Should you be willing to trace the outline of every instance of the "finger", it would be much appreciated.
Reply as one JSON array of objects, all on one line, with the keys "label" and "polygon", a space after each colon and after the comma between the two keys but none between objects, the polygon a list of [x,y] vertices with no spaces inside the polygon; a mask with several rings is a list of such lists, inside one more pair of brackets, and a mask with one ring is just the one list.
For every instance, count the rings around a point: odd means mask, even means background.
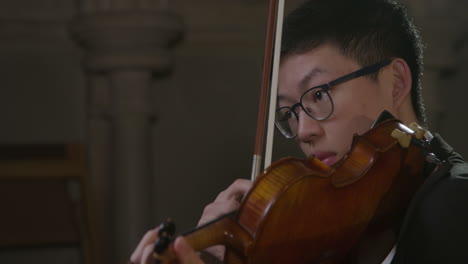
[{"label": "finger", "polygon": [[153,248],[154,248],[152,244],[148,244],[150,245],[146,245],[142,251],[142,253],[141,257],[140,262],[135,262],[133,263],[148,264],[152,263],[153,259]]},{"label": "finger", "polygon": [[216,201],[206,206],[203,212],[204,215],[213,215],[220,216],[227,213],[231,212],[239,207],[240,203],[238,201],[234,200],[229,200],[227,201]]},{"label": "finger", "polygon": [[151,245],[155,243],[157,239],[158,235],[159,227],[155,227],[157,228],[147,231],[142,239],[139,243],[137,247],[132,254],[130,258],[131,262],[134,263],[140,263],[143,251],[147,245]]},{"label": "finger", "polygon": [[234,200],[241,201],[242,198],[247,191],[251,188],[252,184],[253,183],[249,180],[243,179],[237,179],[234,183],[230,185],[227,189],[222,192],[217,196],[216,200],[220,201],[227,200]]},{"label": "finger", "polygon": [[181,264],[201,264],[203,263],[199,257],[193,249],[187,242],[183,237],[179,237],[175,240],[174,245],[174,250],[177,257]]},{"label": "finger", "polygon": [[215,245],[217,246],[212,246],[208,248],[207,248],[203,251],[207,252],[212,255],[218,259],[222,261],[224,258],[225,250],[225,246],[221,245]]},{"label": "finger", "polygon": [[239,208],[240,203],[238,201],[234,200],[229,200],[227,201],[216,201],[206,206],[200,219],[198,223],[198,226],[202,225],[213,220],[218,218],[221,216],[231,212]]}]

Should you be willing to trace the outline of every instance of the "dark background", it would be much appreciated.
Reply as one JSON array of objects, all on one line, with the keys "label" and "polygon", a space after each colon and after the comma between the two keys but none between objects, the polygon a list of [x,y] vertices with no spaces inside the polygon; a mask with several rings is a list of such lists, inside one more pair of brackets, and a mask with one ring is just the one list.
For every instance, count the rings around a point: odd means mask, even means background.
[{"label": "dark background", "polygon": [[[268,4],[266,0],[175,0],[171,1],[99,0],[0,0],[0,123],[0,140],[2,144],[47,143],[76,143],[82,146],[86,155],[87,199],[91,205],[92,224],[96,230],[102,263],[122,263],[145,230],[151,228],[168,216],[175,218],[181,231],[196,225],[204,206],[211,201],[237,177],[249,178],[253,146]],[[440,133],[461,154],[468,155],[468,145],[465,139],[468,129],[465,116],[468,49],[468,19],[465,14],[467,2],[454,0],[408,0],[408,4],[427,44],[423,85],[431,130]],[[115,229],[117,200],[114,177],[116,164],[115,155],[121,145],[115,131],[129,130],[127,137],[145,135],[144,144],[135,150],[148,160],[149,167],[140,170],[148,177],[144,179],[148,188],[141,190],[140,201],[149,200],[146,213],[133,215],[124,221],[128,226],[137,225],[127,242],[120,241],[114,234],[125,231]],[[141,12],[162,16],[168,13],[174,14],[182,21],[179,41],[163,45],[165,55],[173,58],[169,66],[163,70],[130,62],[135,50],[143,51],[140,46],[128,44],[124,49],[116,44],[136,39],[143,43],[151,35],[164,40],[167,36],[156,29],[145,35],[131,30],[118,31],[122,28],[139,28],[137,21],[123,17],[122,12],[137,15]],[[143,118],[144,129],[117,126],[114,119],[100,113],[114,110],[116,80],[120,80],[122,73],[143,72],[152,78],[135,82],[122,83],[131,97],[135,86],[144,84],[148,87],[147,96],[128,99],[149,107],[141,116],[134,113],[133,120]],[[23,249],[9,247],[0,251],[0,263],[25,263],[33,260],[37,263],[79,263],[74,247],[55,246]],[[105,16],[114,13],[120,24],[111,34],[103,36],[98,29],[104,24],[98,24],[95,31],[76,33],[73,26],[80,18]],[[109,67],[97,70],[86,64],[88,58],[107,51],[128,52],[130,60],[121,62],[125,67]],[[275,159],[291,153],[299,154],[293,144],[281,141],[275,149]],[[85,36],[94,40],[93,45],[84,45],[79,40]],[[286,1],[288,10],[301,1]],[[153,39],[146,44],[150,53]],[[133,157],[129,152],[118,157]],[[123,192],[119,199],[126,200]],[[127,175],[130,182],[133,176]]]}]

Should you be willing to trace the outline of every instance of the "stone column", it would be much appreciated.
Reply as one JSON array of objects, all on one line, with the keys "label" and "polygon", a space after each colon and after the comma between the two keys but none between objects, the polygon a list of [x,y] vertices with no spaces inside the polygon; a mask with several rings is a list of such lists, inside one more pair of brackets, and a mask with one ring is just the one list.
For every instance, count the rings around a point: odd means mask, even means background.
[{"label": "stone column", "polygon": [[150,92],[153,76],[161,77],[170,72],[173,65],[172,48],[181,37],[182,23],[180,18],[166,9],[159,9],[151,1],[98,0],[82,2],[83,14],[75,19],[70,27],[75,39],[86,49],[83,64],[89,81],[88,94],[88,136],[91,174],[93,186],[93,198],[97,212],[99,234],[104,237],[100,242],[104,246],[104,263],[124,263],[129,256],[144,232],[154,224],[151,218],[153,209],[151,199],[152,176],[149,163],[151,152],[150,126],[155,114],[153,110]]}]

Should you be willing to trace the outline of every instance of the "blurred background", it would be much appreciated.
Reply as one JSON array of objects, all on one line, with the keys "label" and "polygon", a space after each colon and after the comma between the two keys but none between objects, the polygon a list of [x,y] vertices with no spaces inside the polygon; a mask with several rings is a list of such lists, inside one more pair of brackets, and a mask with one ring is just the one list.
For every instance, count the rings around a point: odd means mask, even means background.
[{"label": "blurred background", "polygon": [[[265,0],[0,0],[0,7],[0,194],[0,263],[124,263],[146,230],[154,227],[168,216],[175,219],[179,232],[195,227],[205,205],[210,202],[235,179],[250,177],[268,5]],[[465,88],[468,80],[468,18],[465,14],[467,3],[461,0],[407,0],[407,4],[418,25],[427,44],[423,84],[431,131],[440,133],[462,155],[468,155],[468,145],[464,137],[468,132],[464,108],[468,92]],[[292,143],[278,140],[274,158],[286,155],[301,155]],[[290,10],[302,1],[296,0],[286,2],[286,9]]]}]

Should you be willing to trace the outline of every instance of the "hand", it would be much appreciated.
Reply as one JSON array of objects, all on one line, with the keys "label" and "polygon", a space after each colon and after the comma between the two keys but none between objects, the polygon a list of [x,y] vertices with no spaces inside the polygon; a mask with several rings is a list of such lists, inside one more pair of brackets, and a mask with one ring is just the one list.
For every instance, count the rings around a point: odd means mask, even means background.
[{"label": "hand", "polygon": [[158,236],[159,227],[156,228],[151,230],[150,230],[145,234],[132,254],[130,258],[130,262],[134,264],[140,264],[151,263],[152,257],[153,248]]},{"label": "hand", "polygon": [[[149,230],[144,236],[131,256],[130,261],[134,264],[150,264],[154,263],[152,255],[154,244],[158,238],[158,234],[159,228],[154,228],[156,229]],[[184,264],[201,264],[203,263],[199,257],[183,237],[178,237],[174,243],[174,252],[176,256],[176,261],[173,263]]]},{"label": "hand", "polygon": [[[251,181],[243,179],[238,179],[225,190],[218,195],[214,202],[206,206],[198,225],[199,226],[237,209],[239,207],[241,199],[250,188],[252,184]],[[154,245],[158,237],[159,228],[155,228],[147,232],[139,243],[136,249],[132,254],[130,259],[133,264],[148,264],[152,263],[152,254]],[[194,251],[187,243],[185,239],[181,238],[177,238],[174,244],[174,250],[180,263],[202,263],[198,256]],[[207,249],[206,251],[222,260],[224,257],[225,246],[215,246]]]},{"label": "hand", "polygon": [[175,242],[174,243],[174,251],[176,255],[179,264],[201,264],[203,263],[196,252],[193,249],[187,242],[184,237],[179,236],[181,237],[176,238]]},{"label": "hand", "polygon": [[[251,188],[252,184],[251,180],[242,179],[238,179],[225,190],[218,195],[214,202],[206,206],[200,219],[198,225],[199,226],[218,218],[223,215],[238,209],[241,201],[246,192]],[[213,246],[205,250],[222,261],[224,257],[225,248],[224,246]]]}]

